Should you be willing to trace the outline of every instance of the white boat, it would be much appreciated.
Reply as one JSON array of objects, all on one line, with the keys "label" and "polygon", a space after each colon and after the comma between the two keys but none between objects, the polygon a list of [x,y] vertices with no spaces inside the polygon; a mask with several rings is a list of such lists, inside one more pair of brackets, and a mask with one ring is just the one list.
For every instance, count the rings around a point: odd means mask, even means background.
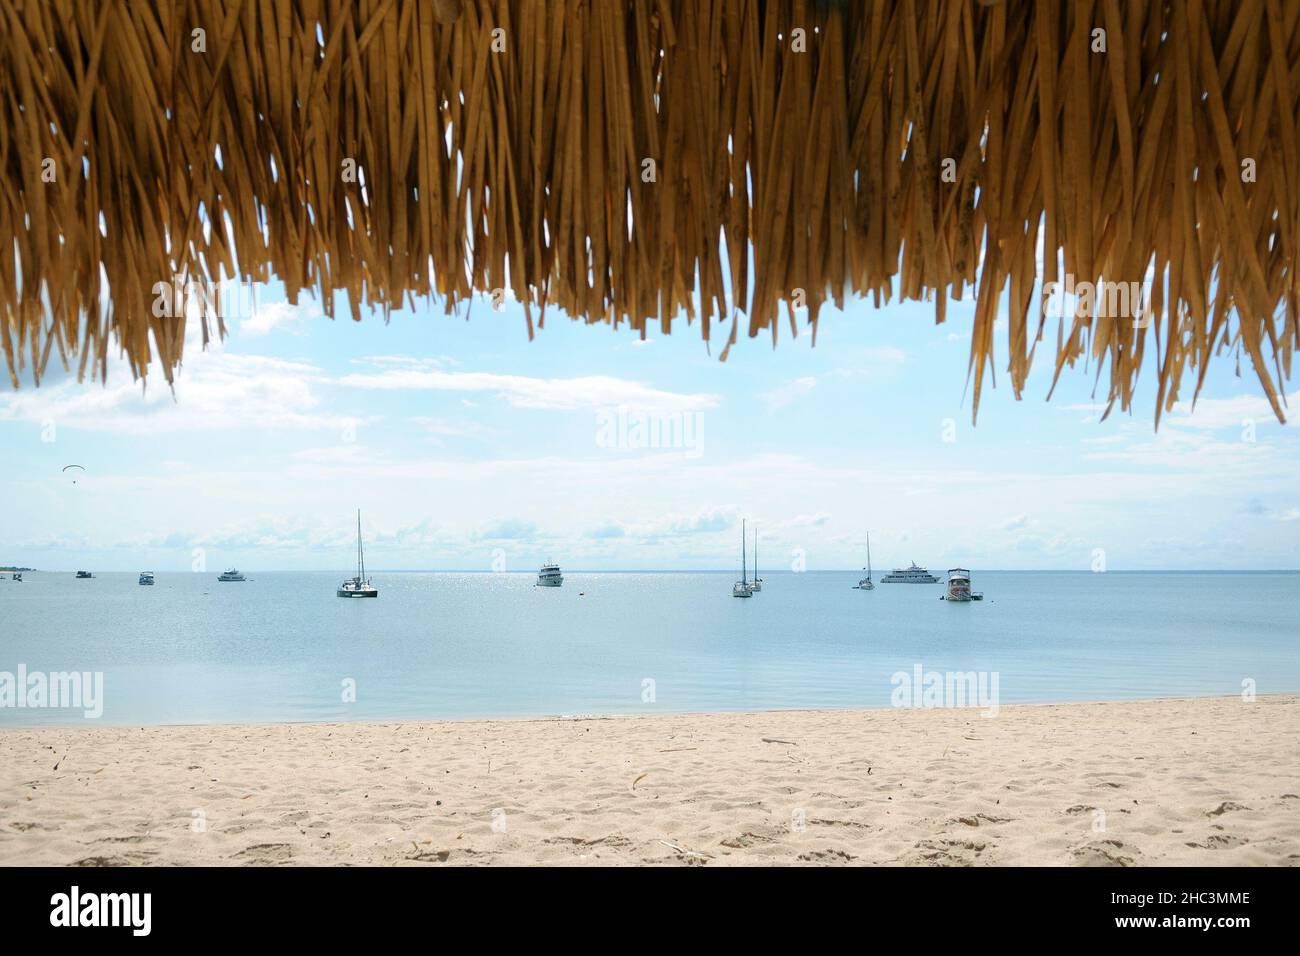
[{"label": "white boat", "polygon": [[752,587],[747,578],[746,558],[745,549],[745,524],[742,519],[742,546],[741,550],[742,560],[742,576],[741,580],[734,583],[733,587],[732,596],[736,598],[751,598],[753,593]]},{"label": "white boat", "polygon": [[142,586],[153,586],[155,583],[155,574],[151,571],[144,571],[139,573],[138,584]]},{"label": "white boat", "polygon": [[948,601],[967,603],[973,599],[970,587],[970,573],[968,569],[958,568],[949,569],[946,597]]},{"label": "white boat", "polygon": [[761,592],[763,581],[758,575],[758,534],[756,530],[755,536],[754,553],[755,576],[750,582],[750,586],[751,592]]},{"label": "white boat", "polygon": [[235,568],[230,568],[218,576],[218,580],[222,582],[244,582],[246,579],[244,575]]},{"label": "white boat", "polygon": [[910,583],[921,584],[938,583],[940,578],[930,573],[928,569],[917,565],[914,561],[908,569],[895,569],[882,577],[882,583]]},{"label": "white boat", "polygon": [[869,536],[869,531],[867,534],[867,550],[868,564],[866,569],[868,573],[866,577],[860,580],[856,586],[860,590],[873,590],[875,586],[872,580],[870,551]]},{"label": "white boat", "polygon": [[536,586],[541,587],[560,587],[563,583],[563,576],[559,565],[554,563],[549,563],[542,566],[539,570]]},{"label": "white boat", "polygon": [[336,596],[343,598],[377,598],[378,594],[377,588],[373,586],[370,579],[365,575],[363,545],[361,529],[361,513],[358,509],[357,524],[358,547],[357,556],[357,574],[353,577],[344,581],[337,589]]}]

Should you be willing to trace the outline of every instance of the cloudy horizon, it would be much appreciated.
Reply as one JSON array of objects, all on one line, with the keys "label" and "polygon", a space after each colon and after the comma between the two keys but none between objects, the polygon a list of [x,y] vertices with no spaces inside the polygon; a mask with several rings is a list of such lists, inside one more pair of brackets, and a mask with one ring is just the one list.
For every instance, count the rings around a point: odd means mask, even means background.
[{"label": "cloudy horizon", "polygon": [[[758,527],[763,567],[859,568],[871,532],[873,567],[920,564],[995,569],[1091,570],[1100,555],[1109,570],[1300,568],[1300,497],[1293,489],[1300,451],[1293,427],[1277,424],[1247,364],[1237,379],[1230,358],[1211,368],[1195,414],[1180,404],[1152,431],[1154,375],[1144,372],[1132,416],[1116,411],[1103,423],[1092,389],[1097,369],[1066,369],[1050,403],[1052,341],[1044,342],[1021,402],[1010,393],[1000,346],[997,389],[984,388],[978,426],[972,426],[965,380],[973,304],[951,303],[946,324],[935,326],[931,307],[915,303],[824,311],[814,349],[808,336],[740,340],[725,364],[716,359],[726,331],[716,332],[711,352],[683,322],[670,339],[582,326],[555,312],[529,343],[518,304],[448,318],[426,306],[356,323],[259,293],[260,306],[205,352],[191,342],[173,394],[159,373],[143,386],[115,363],[105,386],[55,372],[38,388],[0,392],[1,487],[10,505],[0,535],[0,562],[56,570],[191,570],[200,548],[206,569],[299,570],[348,568],[353,555],[356,508],[364,512],[368,561],[374,568],[526,571],[549,559],[575,570],[727,570],[737,563],[741,518]],[[60,469],[70,462],[87,468],[74,484]]]}]

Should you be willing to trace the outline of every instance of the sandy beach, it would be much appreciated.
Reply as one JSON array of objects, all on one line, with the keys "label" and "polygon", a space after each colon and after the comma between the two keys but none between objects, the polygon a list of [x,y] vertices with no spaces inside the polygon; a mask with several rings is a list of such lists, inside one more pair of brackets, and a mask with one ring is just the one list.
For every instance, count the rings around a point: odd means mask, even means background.
[{"label": "sandy beach", "polygon": [[1295,865],[1300,862],[1300,696],[1269,696],[1249,703],[1233,698],[1004,707],[994,719],[973,710],[819,711],[565,719],[123,728],[97,727],[0,730],[0,865],[489,864]]}]

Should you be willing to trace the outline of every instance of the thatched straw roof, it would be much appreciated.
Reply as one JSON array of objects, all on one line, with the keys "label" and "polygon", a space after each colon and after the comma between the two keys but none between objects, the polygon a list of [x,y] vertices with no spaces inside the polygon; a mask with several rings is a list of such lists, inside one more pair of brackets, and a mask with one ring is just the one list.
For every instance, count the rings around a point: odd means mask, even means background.
[{"label": "thatched straw roof", "polygon": [[[1300,5],[1279,0],[1071,0],[1067,2],[728,0],[103,0],[4,0],[0,6],[0,236],[16,253],[0,256],[3,347],[12,377],[26,361],[42,369],[54,349],[86,369],[102,368],[113,338],[141,376],[154,349],[168,372],[181,360],[182,322],[152,315],[155,283],[172,277],[282,279],[292,298],[309,289],[332,314],[335,291],[345,291],[353,313],[435,295],[450,308],[476,291],[506,288],[529,306],[529,328],[547,305],[593,323],[697,321],[705,338],[772,335],[804,304],[813,323],[825,301],[933,298],[941,322],[948,296],[977,295],[970,367],[975,405],[988,372],[1004,367],[1018,396],[1039,340],[1056,338],[1055,370],[1087,360],[1110,401],[1128,407],[1144,353],[1157,350],[1157,412],[1199,385],[1213,353],[1244,351],[1277,413],[1298,335]],[[1124,315],[1044,316],[1033,284],[1046,281],[1153,283],[1149,323]],[[992,336],[999,301],[1011,311],[1006,342]]]}]

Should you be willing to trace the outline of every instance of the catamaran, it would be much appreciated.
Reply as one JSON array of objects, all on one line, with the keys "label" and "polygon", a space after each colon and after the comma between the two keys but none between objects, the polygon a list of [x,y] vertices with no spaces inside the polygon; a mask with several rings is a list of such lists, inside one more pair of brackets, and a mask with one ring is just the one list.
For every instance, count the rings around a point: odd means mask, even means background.
[{"label": "catamaran", "polygon": [[358,539],[358,557],[357,573],[354,577],[344,581],[337,589],[336,596],[343,598],[377,598],[378,592],[365,573],[364,562],[364,555],[361,528],[361,513],[358,509],[357,523]]},{"label": "catamaran", "polygon": [[750,582],[751,592],[760,592],[762,589],[762,580],[758,575],[758,534],[756,530],[755,536],[754,553],[755,578]]},{"label": "catamaran", "polygon": [[244,582],[246,579],[244,575],[235,568],[230,568],[219,575],[218,580],[221,582]]},{"label": "catamaran", "polygon": [[742,578],[733,585],[733,589],[732,596],[738,598],[748,598],[752,597],[753,591],[752,587],[747,578],[746,558],[745,547],[745,524],[742,518],[742,546],[741,550],[742,562]]},{"label": "catamaran", "polygon": [[867,550],[868,564],[866,569],[868,573],[866,577],[858,582],[856,588],[864,590],[874,590],[874,585],[872,578],[870,552],[869,531],[867,534]]},{"label": "catamaran", "polygon": [[142,586],[153,586],[155,583],[155,574],[151,571],[143,571],[139,573],[138,584]]}]

